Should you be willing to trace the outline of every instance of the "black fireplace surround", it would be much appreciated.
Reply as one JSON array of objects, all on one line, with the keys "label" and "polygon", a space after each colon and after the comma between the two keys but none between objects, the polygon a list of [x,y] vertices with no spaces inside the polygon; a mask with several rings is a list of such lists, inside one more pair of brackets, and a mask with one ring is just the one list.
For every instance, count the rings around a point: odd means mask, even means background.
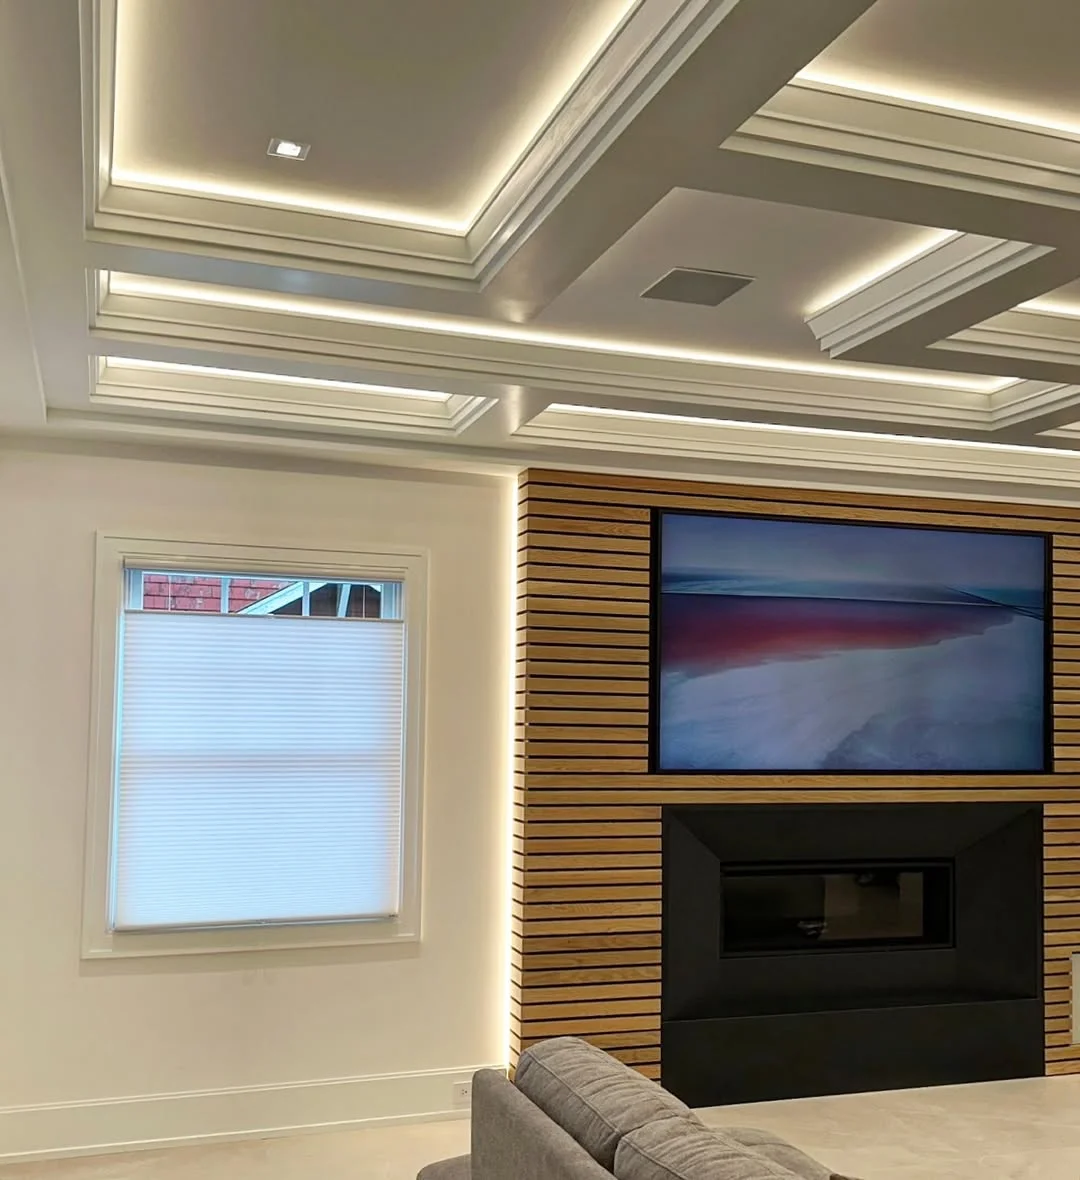
[{"label": "black fireplace surround", "polygon": [[1020,804],[881,804],[665,806],[664,810],[663,881],[662,1080],[665,1087],[693,1106],[1035,1076],[1043,1074],[1042,940],[1042,806]]}]

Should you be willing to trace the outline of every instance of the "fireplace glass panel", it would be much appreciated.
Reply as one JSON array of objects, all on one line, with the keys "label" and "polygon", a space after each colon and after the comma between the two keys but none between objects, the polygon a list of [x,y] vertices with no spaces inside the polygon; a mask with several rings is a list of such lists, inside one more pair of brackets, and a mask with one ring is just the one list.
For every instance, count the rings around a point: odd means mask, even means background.
[{"label": "fireplace glass panel", "polygon": [[728,867],[722,877],[723,948],[728,954],[809,949],[876,947],[890,944],[943,946],[952,942],[952,867],[948,862],[931,864],[893,863]]}]

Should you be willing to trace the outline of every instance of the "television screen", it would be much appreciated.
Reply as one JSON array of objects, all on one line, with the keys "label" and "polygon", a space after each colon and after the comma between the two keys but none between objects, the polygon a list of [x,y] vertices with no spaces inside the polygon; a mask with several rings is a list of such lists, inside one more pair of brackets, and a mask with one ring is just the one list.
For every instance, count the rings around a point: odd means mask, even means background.
[{"label": "television screen", "polygon": [[657,579],[653,766],[663,772],[1032,772],[1046,769],[1046,537],[1025,534],[667,512],[659,513]]}]

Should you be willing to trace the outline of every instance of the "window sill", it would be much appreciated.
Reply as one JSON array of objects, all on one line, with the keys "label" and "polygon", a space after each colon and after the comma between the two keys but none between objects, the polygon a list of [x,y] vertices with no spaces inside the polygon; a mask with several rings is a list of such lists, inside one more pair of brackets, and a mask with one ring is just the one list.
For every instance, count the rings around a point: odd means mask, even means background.
[{"label": "window sill", "polygon": [[86,960],[220,954],[413,943],[420,941],[419,932],[399,918],[390,920],[373,920],[292,925],[263,925],[214,929],[197,929],[137,932],[100,931],[86,941],[82,949],[82,958]]}]

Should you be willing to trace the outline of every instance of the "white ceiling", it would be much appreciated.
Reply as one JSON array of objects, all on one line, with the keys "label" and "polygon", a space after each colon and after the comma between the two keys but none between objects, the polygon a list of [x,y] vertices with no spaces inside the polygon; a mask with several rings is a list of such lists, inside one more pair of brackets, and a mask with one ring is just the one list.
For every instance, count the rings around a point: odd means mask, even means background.
[{"label": "white ceiling", "polygon": [[1003,3],[993,0],[879,0],[809,66],[809,73],[980,106],[1038,119],[1080,123],[1080,98],[1076,84],[1077,5],[1074,0],[1038,0],[1029,4]]},{"label": "white ceiling", "polygon": [[[933,231],[897,223],[726,195],[676,188],[665,197],[533,320],[537,325],[599,336],[820,362],[821,349],[803,317],[860,278],[888,266],[892,260],[933,239]],[[673,267],[708,269],[750,277],[754,282],[716,308],[642,299],[640,294]]]},{"label": "white ceiling", "polygon": [[[542,464],[931,488],[1071,499],[1080,489],[1080,135],[1070,56],[1080,34],[1080,6],[1060,0],[908,0],[593,0],[457,0],[0,0],[0,432],[236,448],[499,470]],[[674,266],[748,275],[751,284],[714,308],[640,298]],[[311,142],[303,164],[266,157],[271,135]]]},{"label": "white ceiling", "polygon": [[[226,189],[263,188],[289,193],[302,202],[393,207],[438,220],[468,222],[629,8],[629,0],[475,0],[453,4],[409,0],[118,0],[116,11],[116,127],[112,166],[120,173],[219,185]],[[266,156],[272,136],[310,143],[313,150],[303,165]]]}]

